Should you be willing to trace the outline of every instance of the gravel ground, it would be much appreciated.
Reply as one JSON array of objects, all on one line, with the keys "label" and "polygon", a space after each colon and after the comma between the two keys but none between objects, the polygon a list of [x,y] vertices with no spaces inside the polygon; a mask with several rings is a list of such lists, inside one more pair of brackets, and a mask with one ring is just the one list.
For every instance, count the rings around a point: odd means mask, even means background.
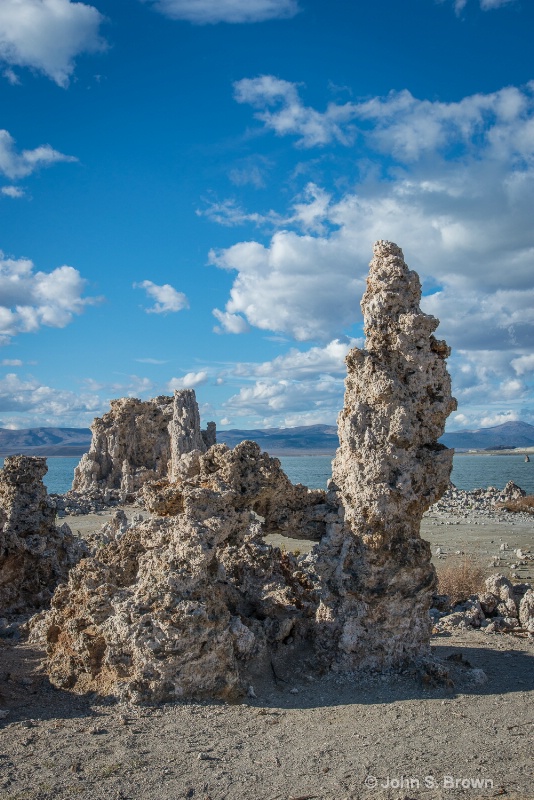
[{"label": "gravel ground", "polygon": [[[0,640],[0,800],[182,800],[344,800],[473,800],[501,796],[513,800],[534,800],[534,638],[466,630],[433,637],[433,653],[450,670],[450,686],[434,686],[417,674],[374,676],[362,673],[340,678],[330,676],[301,684],[278,681],[255,687],[256,696],[234,706],[215,703],[172,704],[153,708],[127,706],[93,696],[79,696],[51,687],[43,668],[44,653],[33,644]],[[511,575],[515,549],[528,550],[533,541],[534,517],[482,512],[460,508],[432,509],[423,520],[422,535],[443,552],[435,560],[461,557],[461,553],[475,554],[491,563],[501,558],[499,570]],[[84,536],[96,531],[114,512],[61,519]],[[525,564],[520,577],[524,580],[534,572],[532,562]],[[286,546],[293,550],[300,542],[285,539]],[[126,507],[128,518],[140,510]]]},{"label": "gravel ground", "polygon": [[532,639],[464,631],[433,640],[433,651],[450,670],[453,685],[433,687],[414,675],[327,677],[300,685],[278,682],[255,688],[257,696],[235,706],[212,703],[174,704],[153,708],[127,706],[90,696],[77,696],[51,687],[42,669],[42,653],[29,644],[1,644],[0,707],[10,712],[0,722],[0,799],[5,800],[156,800],[191,798],[202,800],[301,800],[315,798],[323,800],[434,800],[506,796],[510,800],[534,800],[534,643]]}]

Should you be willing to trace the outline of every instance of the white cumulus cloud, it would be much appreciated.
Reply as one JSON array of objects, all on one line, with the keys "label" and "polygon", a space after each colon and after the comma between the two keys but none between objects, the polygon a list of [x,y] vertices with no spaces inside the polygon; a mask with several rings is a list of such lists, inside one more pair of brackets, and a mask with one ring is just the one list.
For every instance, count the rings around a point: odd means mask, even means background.
[{"label": "white cumulus cloud", "polygon": [[35,425],[58,424],[58,419],[63,420],[63,424],[74,424],[78,421],[87,425],[101,408],[101,401],[99,397],[90,392],[80,394],[43,385],[39,380],[32,376],[21,378],[16,373],[10,373],[0,380],[0,413],[10,412],[18,415],[13,420],[18,426]]},{"label": "white cumulus cloud", "polygon": [[35,272],[33,262],[28,259],[7,259],[0,250],[0,341],[5,344],[15,335],[25,332],[34,332],[43,326],[62,328],[70,323],[74,315],[81,314],[86,306],[97,302],[99,298],[82,297],[87,283],[77,270],[70,266],[61,266],[49,273]]},{"label": "white cumulus cloud", "polygon": [[[32,150],[23,150],[18,152],[15,146],[15,141],[7,130],[0,129],[0,172],[10,179],[14,180],[28,176],[40,168],[59,162],[76,162],[78,158],[60,153],[49,145],[42,145]],[[15,187],[3,187],[2,193],[13,197],[22,195],[15,193],[20,191]]]},{"label": "white cumulus cloud", "polygon": [[13,186],[4,186],[0,188],[0,194],[14,199],[18,199],[24,197],[25,193],[21,187]]},{"label": "white cumulus cloud", "polygon": [[534,373],[534,354],[530,353],[529,354],[516,357],[510,362],[516,374],[520,376],[531,373]]},{"label": "white cumulus cloud", "polygon": [[260,22],[271,19],[283,19],[295,16],[299,10],[297,0],[142,0],[152,4],[155,9],[171,19],[188,21],[197,24],[213,24],[222,22],[231,23],[251,23]]},{"label": "white cumulus cloud", "polygon": [[67,87],[74,71],[76,57],[84,53],[95,53],[105,49],[106,45],[99,32],[104,16],[94,7],[85,3],[68,0],[3,0],[0,4],[0,60],[10,66],[4,74],[11,83],[17,83],[17,77],[11,67],[29,68],[41,72],[62,87]]},{"label": "white cumulus cloud", "polygon": [[145,290],[148,296],[156,301],[152,307],[145,309],[147,313],[165,314],[171,312],[177,312],[181,310],[189,308],[188,300],[185,294],[174,289],[170,284],[158,285],[149,280],[145,280],[141,282],[133,284],[134,288],[141,288]]},{"label": "white cumulus cloud", "polygon": [[194,388],[207,382],[209,376],[206,371],[200,371],[198,372],[190,372],[180,378],[171,378],[167,385],[167,389],[171,392],[177,389],[185,389]]}]

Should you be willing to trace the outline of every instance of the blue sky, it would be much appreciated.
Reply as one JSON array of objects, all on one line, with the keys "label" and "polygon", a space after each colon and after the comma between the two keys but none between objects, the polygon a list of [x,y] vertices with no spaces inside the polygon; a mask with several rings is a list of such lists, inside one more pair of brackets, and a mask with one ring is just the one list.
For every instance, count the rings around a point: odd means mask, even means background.
[{"label": "blue sky", "polygon": [[534,5],[530,0],[191,0],[1,0],[0,19],[0,427],[86,426],[118,396],[152,397],[186,387],[195,387],[203,419],[214,419],[220,428],[288,426],[334,422],[343,400],[344,358],[350,346],[362,343],[360,301],[375,239],[395,240],[424,283],[423,309],[441,319],[438,334],[454,348],[449,365],[459,406],[447,428],[473,428],[518,419],[534,423],[534,67],[533,63]]}]

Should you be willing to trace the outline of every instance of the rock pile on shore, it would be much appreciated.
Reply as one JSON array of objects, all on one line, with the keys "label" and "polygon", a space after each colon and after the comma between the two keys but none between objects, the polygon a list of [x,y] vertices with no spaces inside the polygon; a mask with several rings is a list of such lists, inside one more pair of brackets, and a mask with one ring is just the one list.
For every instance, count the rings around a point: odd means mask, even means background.
[{"label": "rock pile on shore", "polygon": [[481,488],[469,491],[462,490],[451,484],[443,495],[431,508],[427,513],[451,515],[456,515],[466,517],[470,514],[480,513],[490,517],[502,516],[504,510],[497,508],[498,504],[526,496],[526,492],[512,481],[509,481],[502,491],[495,487]]},{"label": "rock pile on shore", "polygon": [[485,580],[485,592],[471,597],[451,609],[448,596],[435,598],[437,607],[432,608],[430,613],[434,623],[434,633],[446,632],[456,628],[480,628],[485,633],[510,632],[534,634],[534,592],[530,584],[512,584],[503,574],[493,574]]}]

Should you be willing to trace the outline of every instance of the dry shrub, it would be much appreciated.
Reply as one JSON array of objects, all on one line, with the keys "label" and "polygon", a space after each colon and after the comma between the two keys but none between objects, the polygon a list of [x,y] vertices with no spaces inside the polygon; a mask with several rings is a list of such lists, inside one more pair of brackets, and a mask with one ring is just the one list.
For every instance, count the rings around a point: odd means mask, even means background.
[{"label": "dry shrub", "polygon": [[534,495],[528,495],[514,500],[510,500],[494,504],[496,508],[504,509],[511,512],[524,512],[534,514]]},{"label": "dry shrub", "polygon": [[488,573],[475,558],[466,556],[459,562],[447,564],[437,570],[438,576],[438,588],[439,594],[448,595],[452,606],[466,601],[471,595],[482,593],[485,589],[485,579]]}]

